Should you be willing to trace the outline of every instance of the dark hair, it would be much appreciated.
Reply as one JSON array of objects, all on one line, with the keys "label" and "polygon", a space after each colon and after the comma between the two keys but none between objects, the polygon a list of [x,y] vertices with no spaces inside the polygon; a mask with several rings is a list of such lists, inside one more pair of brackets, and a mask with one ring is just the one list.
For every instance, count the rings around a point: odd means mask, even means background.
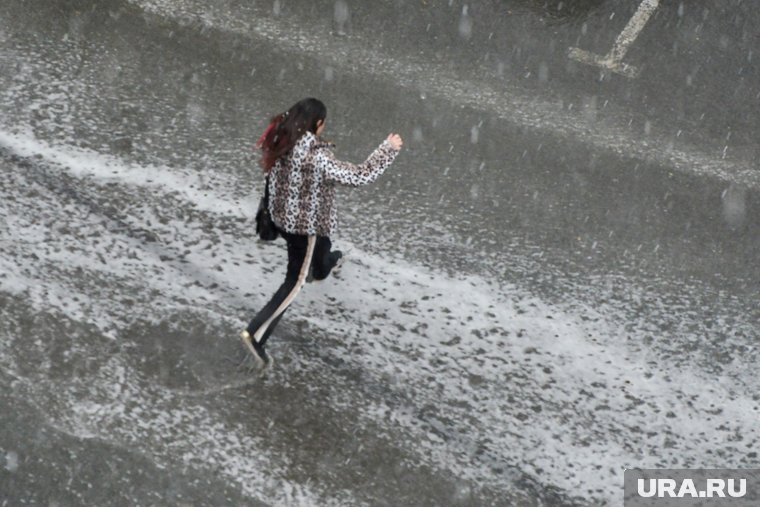
[{"label": "dark hair", "polygon": [[326,106],[316,98],[306,98],[293,105],[289,110],[272,118],[269,125],[257,142],[256,146],[262,150],[262,156],[260,163],[265,172],[269,172],[279,158],[291,151],[300,137],[307,131],[316,133],[318,122],[326,120]]}]

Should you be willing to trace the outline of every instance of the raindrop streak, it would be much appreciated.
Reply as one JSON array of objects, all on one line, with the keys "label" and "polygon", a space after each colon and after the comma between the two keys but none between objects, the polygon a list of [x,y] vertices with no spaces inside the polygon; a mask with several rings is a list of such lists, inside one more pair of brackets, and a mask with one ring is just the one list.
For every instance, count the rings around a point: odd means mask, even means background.
[{"label": "raindrop streak", "polygon": [[273,13],[275,16],[279,16],[281,13],[281,1],[279,0],[275,0],[274,4],[273,5]]},{"label": "raindrop streak", "polygon": [[745,222],[747,214],[746,203],[747,193],[746,189],[736,184],[732,184],[722,193],[723,215],[726,222],[731,229],[736,229],[741,227]]},{"label": "raindrop streak", "polygon": [[350,17],[349,8],[345,0],[336,0],[334,8],[334,17],[337,27],[337,34],[345,34],[345,26],[348,21]]},{"label": "raindrop streak", "polygon": [[459,25],[459,33],[463,38],[467,39],[471,38],[473,25],[472,20],[468,14],[468,5],[464,5],[462,10],[462,14],[460,18]]},{"label": "raindrop streak", "polygon": [[5,469],[10,472],[16,472],[19,466],[18,461],[18,455],[15,451],[10,451],[6,454],[5,459],[6,463],[5,464]]},{"label": "raindrop streak", "polygon": [[540,83],[544,83],[548,82],[549,76],[549,70],[548,66],[546,62],[541,62],[539,66],[538,73],[538,78]]},{"label": "raindrop streak", "polygon": [[472,144],[477,144],[479,140],[479,130],[478,126],[473,126],[471,129],[471,135],[470,140]]}]

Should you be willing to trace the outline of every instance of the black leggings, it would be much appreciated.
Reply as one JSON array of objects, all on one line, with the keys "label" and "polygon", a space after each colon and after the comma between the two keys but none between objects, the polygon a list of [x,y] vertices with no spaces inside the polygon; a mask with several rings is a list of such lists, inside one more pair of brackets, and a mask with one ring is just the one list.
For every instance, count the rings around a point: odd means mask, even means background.
[{"label": "black leggings", "polygon": [[[271,299],[249,324],[247,329],[251,336],[263,346],[278,323],[285,311],[302,287],[310,270],[314,279],[323,280],[328,276],[333,266],[330,259],[331,240],[327,237],[317,236],[295,235],[280,231],[287,243],[288,259],[287,271],[285,280]],[[310,259],[306,259],[310,246],[313,252]]]}]

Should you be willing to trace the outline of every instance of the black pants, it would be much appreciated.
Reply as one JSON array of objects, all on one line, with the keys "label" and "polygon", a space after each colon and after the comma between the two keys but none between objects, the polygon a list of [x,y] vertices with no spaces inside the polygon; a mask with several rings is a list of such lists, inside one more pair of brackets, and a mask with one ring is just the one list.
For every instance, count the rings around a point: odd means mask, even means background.
[{"label": "black pants", "polygon": [[[331,243],[330,238],[319,236],[313,237],[291,234],[280,231],[287,243],[288,262],[285,280],[271,299],[249,324],[247,329],[251,336],[263,346],[278,323],[287,308],[300,290],[310,269],[314,279],[319,280],[325,279],[329,274],[333,266],[330,255]],[[311,259],[307,259],[310,237],[313,243]]]}]

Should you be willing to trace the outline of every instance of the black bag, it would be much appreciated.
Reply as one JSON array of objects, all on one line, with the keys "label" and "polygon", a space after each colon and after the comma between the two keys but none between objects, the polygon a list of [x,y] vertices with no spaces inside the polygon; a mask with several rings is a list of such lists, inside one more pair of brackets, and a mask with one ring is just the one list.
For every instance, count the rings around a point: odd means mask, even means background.
[{"label": "black bag", "polygon": [[269,192],[268,188],[269,184],[269,177],[267,176],[265,183],[265,190],[264,197],[261,199],[256,216],[256,231],[261,240],[268,241],[272,241],[278,238],[279,232],[271,217],[268,206],[269,202]]}]

